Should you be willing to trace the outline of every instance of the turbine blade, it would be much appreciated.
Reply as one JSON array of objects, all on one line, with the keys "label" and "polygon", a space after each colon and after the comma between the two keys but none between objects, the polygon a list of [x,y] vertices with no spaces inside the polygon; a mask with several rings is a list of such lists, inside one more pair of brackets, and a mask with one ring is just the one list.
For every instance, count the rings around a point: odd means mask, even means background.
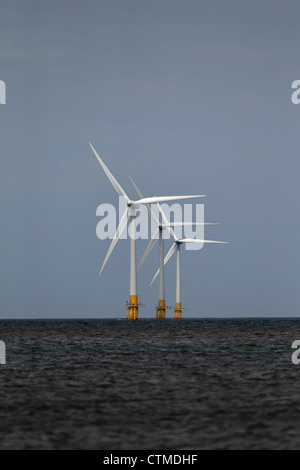
[{"label": "turbine blade", "polygon": [[167,228],[172,237],[176,240],[178,239],[175,233],[171,227],[171,225],[164,212],[161,207],[159,203],[157,203],[159,210],[161,214],[163,220],[166,225]]},{"label": "turbine blade", "polygon": [[225,244],[229,244],[229,242],[220,241],[208,240],[203,240],[191,238],[186,238],[188,239],[180,239],[179,241],[183,243],[208,243]]},{"label": "turbine blade", "polygon": [[173,200],[188,199],[193,198],[206,197],[206,195],[190,195],[186,196],[169,196],[151,197],[143,198],[139,200],[133,202],[133,205],[162,202],[172,201]]},{"label": "turbine blade", "polygon": [[129,199],[127,195],[121,186],[114,177],[103,161],[98,154],[90,142],[89,144],[90,146],[103,169],[108,178],[119,195],[125,198],[128,203]]},{"label": "turbine blade", "polygon": [[176,247],[176,243],[173,243],[173,244],[165,257],[164,261],[164,265],[166,265],[166,264],[169,260],[175,251]]},{"label": "turbine blade", "polygon": [[170,222],[172,223],[162,224],[162,226],[167,228],[168,227],[187,226],[207,226],[218,225],[222,225],[222,223],[216,223],[198,222]]},{"label": "turbine blade", "polygon": [[142,199],[145,197],[143,195],[135,183],[130,175],[128,175],[137,193],[141,200]]},{"label": "turbine blade", "polygon": [[[151,208],[149,204],[146,204],[146,207],[150,216],[157,224],[158,225],[159,225],[159,221],[156,215]],[[144,198],[141,192],[135,183],[130,175],[129,176],[129,177],[133,185],[134,186],[137,193],[140,198],[140,199],[144,199]]]},{"label": "turbine blade", "polygon": [[[174,242],[169,251],[165,257],[164,261],[164,265],[166,265],[166,264],[173,254],[176,248],[176,243]],[[151,286],[158,275],[160,271],[160,269],[158,269],[153,278],[150,284]]]},{"label": "turbine blade", "polygon": [[157,240],[156,235],[158,234],[158,230],[159,230],[158,228],[149,243],[141,260],[138,266],[137,270],[139,270],[142,265],[148,256],[150,252],[154,246]]},{"label": "turbine blade", "polygon": [[160,270],[159,267],[155,274],[150,284],[150,286],[151,286],[158,275],[159,275]]},{"label": "turbine blade", "polygon": [[120,223],[112,240],[106,255],[99,273],[99,277],[100,276],[112,252],[118,240],[122,234],[127,223],[128,215],[128,209],[127,207],[121,219]]}]

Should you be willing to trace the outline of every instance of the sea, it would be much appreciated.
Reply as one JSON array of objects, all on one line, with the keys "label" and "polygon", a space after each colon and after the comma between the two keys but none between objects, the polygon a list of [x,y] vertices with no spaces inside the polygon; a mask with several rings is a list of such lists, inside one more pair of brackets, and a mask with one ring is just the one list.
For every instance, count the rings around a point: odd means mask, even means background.
[{"label": "sea", "polygon": [[211,450],[300,449],[300,365],[292,363],[292,343],[300,338],[300,318],[192,319],[185,318],[180,320],[169,319],[165,320],[141,319],[132,322],[121,319],[0,320],[0,339],[6,344],[6,364],[0,364],[0,449],[69,449],[120,450],[124,449],[175,450]]}]

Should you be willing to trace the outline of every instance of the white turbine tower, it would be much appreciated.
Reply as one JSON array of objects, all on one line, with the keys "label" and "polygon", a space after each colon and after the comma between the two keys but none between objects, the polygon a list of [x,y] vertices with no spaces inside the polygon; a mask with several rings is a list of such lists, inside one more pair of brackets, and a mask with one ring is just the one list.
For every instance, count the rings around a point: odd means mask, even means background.
[{"label": "white turbine tower", "polygon": [[129,301],[127,304],[127,319],[134,320],[138,319],[138,307],[139,307],[137,291],[137,280],[136,257],[136,224],[135,220],[136,216],[136,208],[140,205],[147,205],[153,203],[200,197],[206,197],[203,195],[181,196],[166,196],[142,198],[138,200],[131,200],[106,166],[90,142],[90,146],[108,178],[119,195],[124,198],[127,204],[127,208],[122,216],[118,227],[106,255],[99,273],[100,276],[118,240],[122,234],[126,226],[129,218],[131,231],[130,236],[130,290]]},{"label": "white turbine tower", "polygon": [[[164,275],[164,241],[162,233],[164,229],[168,229],[173,237],[176,237],[171,227],[189,226],[222,225],[218,223],[190,222],[172,222],[164,223],[160,222],[155,213],[148,204],[147,208],[150,215],[157,224],[157,228],[152,237],[138,266],[138,271],[148,256],[155,244],[157,240],[157,236],[159,236],[159,288],[158,305],[156,309],[156,319],[165,319],[166,317],[165,288]],[[140,198],[144,198],[143,197],[142,193],[133,180],[129,174],[129,176]],[[159,203],[157,203],[157,204],[160,209]]]},{"label": "white turbine tower", "polygon": [[184,238],[178,239],[178,238],[170,226],[171,225],[158,202],[158,206],[164,222],[174,239],[174,242],[169,251],[162,262],[160,263],[160,267],[155,274],[150,284],[151,286],[154,281],[163,268],[176,250],[176,306],[174,310],[174,318],[182,318],[181,293],[181,280],[180,257],[180,248],[181,244],[186,243],[199,243],[228,244],[228,242],[190,238]]}]

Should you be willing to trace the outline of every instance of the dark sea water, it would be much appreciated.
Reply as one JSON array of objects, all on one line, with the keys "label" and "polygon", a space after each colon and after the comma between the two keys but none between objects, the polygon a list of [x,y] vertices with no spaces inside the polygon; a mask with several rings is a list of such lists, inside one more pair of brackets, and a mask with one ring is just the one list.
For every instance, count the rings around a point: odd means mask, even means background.
[{"label": "dark sea water", "polygon": [[0,365],[0,449],[100,449],[110,450],[133,449],[168,450],[191,449],[300,449],[300,367],[291,362],[293,340],[300,339],[300,319],[184,319],[180,320],[140,320],[133,322],[122,320],[0,320],[0,340],[6,341],[7,365]]}]

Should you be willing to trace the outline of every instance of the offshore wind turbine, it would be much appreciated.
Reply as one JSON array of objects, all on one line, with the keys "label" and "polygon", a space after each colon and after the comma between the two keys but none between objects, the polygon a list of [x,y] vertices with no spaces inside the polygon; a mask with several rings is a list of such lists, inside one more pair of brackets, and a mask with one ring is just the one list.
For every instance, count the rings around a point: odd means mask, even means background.
[{"label": "offshore wind turbine", "polygon": [[151,286],[163,267],[169,261],[176,249],[176,306],[174,310],[174,318],[178,319],[182,317],[181,292],[181,267],[180,250],[180,246],[184,243],[199,243],[228,244],[228,242],[201,239],[189,238],[183,238],[179,239],[176,235],[172,229],[168,224],[170,224],[159,203],[158,202],[158,206],[164,222],[168,227],[168,229],[173,237],[174,238],[174,242],[169,251],[165,257],[162,263],[160,263],[160,267],[155,274],[150,284]]},{"label": "offshore wind turbine", "polygon": [[136,247],[136,210],[139,205],[147,205],[153,203],[200,197],[205,197],[205,195],[179,196],[165,196],[141,198],[138,200],[131,200],[109,170],[90,142],[90,146],[109,180],[112,184],[119,196],[124,198],[127,204],[125,211],[122,216],[114,237],[110,245],[99,273],[100,276],[118,240],[121,236],[126,226],[129,218],[131,231],[130,236],[130,284],[129,301],[127,304],[127,319],[134,320],[138,320],[138,311],[139,307],[137,289]]},{"label": "offshore wind turbine", "polygon": [[[159,285],[158,304],[156,310],[156,319],[165,319],[166,317],[165,288],[164,269],[164,247],[163,230],[168,229],[173,237],[177,237],[176,236],[171,227],[187,226],[222,225],[218,223],[190,222],[160,222],[155,213],[148,204],[147,208],[150,215],[157,224],[157,228],[153,235],[137,268],[139,270],[142,265],[148,256],[155,244],[158,236],[159,240]],[[129,177],[138,194],[140,198],[143,198],[143,195],[129,174]],[[161,210],[159,203],[157,203],[158,206]]]}]

